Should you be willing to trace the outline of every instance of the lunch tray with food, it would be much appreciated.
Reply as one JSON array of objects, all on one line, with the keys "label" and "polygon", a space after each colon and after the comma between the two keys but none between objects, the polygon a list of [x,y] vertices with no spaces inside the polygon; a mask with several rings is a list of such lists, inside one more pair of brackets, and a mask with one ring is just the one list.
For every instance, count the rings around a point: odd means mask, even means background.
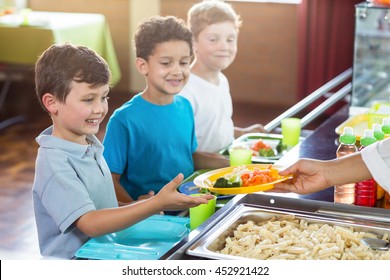
[{"label": "lunch tray with food", "polygon": [[[282,142],[283,136],[279,134],[257,133],[249,133],[243,135],[232,142],[227,148],[220,151],[220,155],[221,154],[228,157],[231,150],[236,149],[248,149],[252,150],[252,163],[274,163],[279,159],[287,152],[286,147]],[[303,139],[301,137],[301,142]]]},{"label": "lunch tray with food", "polygon": [[[210,259],[241,259],[245,258],[262,259],[296,260],[300,259],[335,260],[390,259],[390,251],[372,250],[363,243],[363,238],[376,238],[389,241],[390,229],[390,214],[383,209],[370,209],[364,207],[345,205],[330,207],[330,203],[319,202],[258,194],[245,195],[247,202],[252,201],[256,203],[232,203],[229,207],[233,210],[210,223],[208,227],[191,242],[186,249],[186,254],[193,256]],[[214,228],[211,224],[218,224]]]}]

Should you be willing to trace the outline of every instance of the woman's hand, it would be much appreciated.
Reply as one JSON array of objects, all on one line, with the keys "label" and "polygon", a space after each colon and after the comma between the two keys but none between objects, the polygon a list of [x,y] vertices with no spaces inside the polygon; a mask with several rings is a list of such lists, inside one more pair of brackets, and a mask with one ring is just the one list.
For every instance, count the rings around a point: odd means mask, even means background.
[{"label": "woman's hand", "polygon": [[292,192],[300,194],[307,194],[319,191],[331,186],[326,177],[327,175],[327,167],[328,163],[324,161],[315,160],[307,159],[302,159],[297,162],[291,166],[286,169],[279,172],[280,175],[284,176],[293,175],[292,179],[276,184],[272,190],[276,192]]}]

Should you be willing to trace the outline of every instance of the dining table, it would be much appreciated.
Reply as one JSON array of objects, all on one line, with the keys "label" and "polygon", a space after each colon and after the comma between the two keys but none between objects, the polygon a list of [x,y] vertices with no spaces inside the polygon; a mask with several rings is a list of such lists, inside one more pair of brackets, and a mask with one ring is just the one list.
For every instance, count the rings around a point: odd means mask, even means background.
[{"label": "dining table", "polygon": [[100,14],[82,13],[48,12],[32,11],[26,15],[18,14],[12,14],[0,17],[0,63],[4,64],[19,65],[34,65],[40,54],[52,44],[63,43],[68,42],[73,44],[86,46],[94,50],[106,60],[112,73],[112,80],[111,82],[114,86],[120,79],[121,73],[109,27],[104,15]]},{"label": "dining table", "polygon": [[[0,16],[0,82],[2,82],[2,86],[0,90],[0,109],[7,104],[7,98],[11,84],[16,81],[19,81],[28,74],[31,74],[37,59],[47,48],[53,44],[68,43],[85,46],[90,48],[99,54],[108,64],[111,71],[111,85],[114,86],[121,80],[121,72],[110,31],[105,15],[92,13],[78,13],[33,11],[28,9],[18,13]],[[0,121],[0,130],[13,124],[24,120],[23,115],[10,118]]]}]

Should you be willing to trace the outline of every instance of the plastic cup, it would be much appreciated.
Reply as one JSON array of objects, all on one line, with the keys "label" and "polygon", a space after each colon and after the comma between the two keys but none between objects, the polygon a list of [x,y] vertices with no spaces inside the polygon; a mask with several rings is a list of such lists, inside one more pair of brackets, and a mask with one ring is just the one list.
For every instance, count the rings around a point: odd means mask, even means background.
[{"label": "plastic cup", "polygon": [[[195,229],[203,223],[211,216],[213,215],[215,211],[216,201],[216,196],[214,196],[214,198],[209,200],[207,204],[201,204],[195,207],[193,207],[189,209],[190,221],[190,228],[191,230]],[[193,194],[190,196],[200,196],[204,195],[199,193],[197,194]]]},{"label": "plastic cup", "polygon": [[229,152],[230,162],[230,166],[237,166],[251,164],[252,162],[252,151],[247,149],[233,149],[233,150]]},{"label": "plastic cup", "polygon": [[281,124],[282,134],[283,138],[282,143],[287,146],[288,149],[290,149],[299,143],[299,140],[301,132],[301,119],[297,118],[286,118],[281,121]]},{"label": "plastic cup", "polygon": [[22,21],[22,25],[24,26],[28,26],[29,24],[29,17],[32,11],[30,8],[25,8],[20,11],[20,15],[21,15],[23,20]]}]

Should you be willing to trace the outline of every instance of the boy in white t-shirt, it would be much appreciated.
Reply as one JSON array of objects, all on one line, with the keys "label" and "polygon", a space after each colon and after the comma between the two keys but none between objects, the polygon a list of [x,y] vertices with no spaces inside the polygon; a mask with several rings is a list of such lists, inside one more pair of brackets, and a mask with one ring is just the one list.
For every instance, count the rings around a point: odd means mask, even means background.
[{"label": "boy in white t-shirt", "polygon": [[246,133],[255,132],[264,132],[263,125],[257,124],[244,128],[234,127],[232,118],[233,110],[232,101],[230,93],[229,83],[226,77],[222,72],[234,61],[237,51],[237,43],[239,27],[241,26],[241,20],[232,7],[232,6],[222,1],[203,1],[192,6],[188,12],[187,22],[189,27],[193,34],[193,46],[195,55],[195,59],[191,67],[191,74],[188,82],[180,94],[186,97],[191,103],[194,113],[197,139],[199,151],[217,152],[225,148],[236,138]]}]

